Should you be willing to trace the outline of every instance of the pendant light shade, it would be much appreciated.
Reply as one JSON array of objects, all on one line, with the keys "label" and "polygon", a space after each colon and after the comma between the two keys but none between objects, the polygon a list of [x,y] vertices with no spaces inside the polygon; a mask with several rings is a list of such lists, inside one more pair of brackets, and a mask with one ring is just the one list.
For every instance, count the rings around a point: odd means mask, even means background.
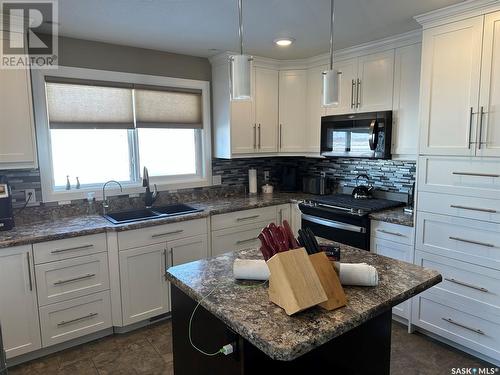
[{"label": "pendant light shade", "polygon": [[239,20],[239,30],[240,54],[231,56],[230,59],[231,94],[231,100],[243,100],[251,98],[251,85],[252,57],[243,54],[243,38],[242,15],[242,0],[237,0],[238,4]]},{"label": "pendant light shade", "polygon": [[329,106],[338,105],[340,98],[340,86],[341,74],[338,70],[334,69],[333,62],[333,35],[334,13],[334,0],[331,0],[330,27],[330,70],[323,72],[323,94],[322,101],[324,106]]},{"label": "pendant light shade", "polygon": [[235,55],[230,57],[231,91],[231,98],[234,100],[243,100],[251,98],[251,76],[252,58],[247,55]]}]

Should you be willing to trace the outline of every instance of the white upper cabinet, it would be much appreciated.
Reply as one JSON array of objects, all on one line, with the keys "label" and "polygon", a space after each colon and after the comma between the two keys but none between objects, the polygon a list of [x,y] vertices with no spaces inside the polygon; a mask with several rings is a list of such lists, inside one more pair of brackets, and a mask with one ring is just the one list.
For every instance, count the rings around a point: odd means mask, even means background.
[{"label": "white upper cabinet", "polygon": [[257,129],[254,119],[253,100],[238,100],[236,101],[231,101],[230,105],[231,111],[230,119],[231,123],[231,154],[247,154],[257,152]]},{"label": "white upper cabinet", "polygon": [[40,328],[39,324],[37,298],[31,245],[3,249],[0,253],[0,295],[0,319],[2,326],[3,342],[7,357],[10,358],[36,350],[41,348]]},{"label": "white upper cabinet", "polygon": [[279,121],[278,144],[280,152],[292,153],[303,152],[305,148],[304,143],[304,136],[306,133],[306,108],[307,86],[307,70],[302,69],[298,70],[293,70],[281,71],[279,74]]},{"label": "white upper cabinet", "polygon": [[318,154],[320,151],[321,116],[325,115],[325,109],[322,105],[322,73],[328,68],[325,64],[324,66],[309,68],[307,72],[307,122],[304,136],[305,148],[303,151]]},{"label": "white upper cabinet", "polygon": [[326,107],[326,114],[331,115],[351,113],[356,111],[356,92],[358,73],[358,58],[351,59],[335,62],[334,67],[341,73],[340,78],[340,88],[339,103],[336,105]]},{"label": "white upper cabinet", "polygon": [[392,49],[384,52],[366,55],[360,57],[342,61],[335,63],[335,67],[341,72],[340,82],[341,83],[339,105],[327,107],[326,114],[331,115],[359,112],[383,111],[392,109],[393,91],[394,63],[394,50]]},{"label": "white upper cabinet", "polygon": [[483,15],[448,24],[424,30],[423,37],[422,72],[420,103],[420,127],[421,131],[420,154],[439,155],[474,155],[477,141],[476,132],[481,66],[481,53],[483,26]]},{"label": "white upper cabinet", "polygon": [[[36,153],[31,86],[30,77],[30,72],[28,68],[21,69],[0,69],[0,169],[32,168],[36,167]],[[3,48],[4,39],[0,38],[0,48]],[[2,37],[6,37],[5,31]]]},{"label": "white upper cabinet", "polygon": [[411,45],[395,49],[394,83],[393,114],[392,151],[393,157],[415,159],[417,154],[418,142],[418,119],[420,76],[421,43]]},{"label": "white upper cabinet", "polygon": [[477,148],[477,154],[480,156],[500,156],[500,12],[496,12],[485,16],[481,80],[479,110],[479,123],[477,137],[478,141]]},{"label": "white upper cabinet", "polygon": [[357,108],[358,112],[367,112],[388,110],[392,109],[392,102],[393,96],[392,92],[393,88],[394,60],[394,50],[390,50],[384,52],[363,56],[359,58],[358,65],[357,97]]},{"label": "white upper cabinet", "polygon": [[277,151],[278,115],[278,99],[279,75],[278,70],[256,67],[254,72],[255,78],[255,99],[254,97],[255,109],[256,139],[256,148],[257,152],[272,153]]}]

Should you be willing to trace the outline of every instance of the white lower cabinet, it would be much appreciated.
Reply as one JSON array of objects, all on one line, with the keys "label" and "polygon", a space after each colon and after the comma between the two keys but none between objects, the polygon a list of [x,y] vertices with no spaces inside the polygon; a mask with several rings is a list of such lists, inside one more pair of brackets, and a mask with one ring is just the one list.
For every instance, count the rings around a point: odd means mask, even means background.
[{"label": "white lower cabinet", "polygon": [[286,204],[282,205],[276,206],[276,224],[278,225],[282,225],[284,220],[286,220],[290,225],[291,217],[291,209],[290,204]]},{"label": "white lower cabinet", "polygon": [[7,357],[10,358],[36,350],[41,348],[41,343],[36,290],[33,268],[32,249],[31,245],[2,249],[0,253],[0,321],[2,325],[3,342]]},{"label": "white lower cabinet", "polygon": [[120,262],[120,273],[122,304],[123,324],[126,325],[138,322],[170,311],[169,300],[169,286],[165,276],[166,270],[168,267],[168,259],[166,243],[160,243],[147,246],[121,251],[119,256]]},{"label": "white lower cabinet", "polygon": [[212,256],[216,256],[233,251],[260,247],[260,241],[258,237],[263,228],[272,221],[259,222],[261,223],[250,224],[214,231],[212,231]]},{"label": "white lower cabinet", "polygon": [[111,319],[111,308],[109,291],[102,292],[45,306],[40,308],[40,320],[43,346],[45,347],[57,344],[105,329],[112,326]]},{"label": "white lower cabinet", "polygon": [[206,258],[208,257],[208,242],[207,235],[198,235],[200,236],[191,237],[168,242],[167,244],[170,252],[170,260],[169,265],[174,266]]},{"label": "white lower cabinet", "polygon": [[290,206],[290,223],[293,232],[296,237],[298,236],[298,230],[301,229],[302,212],[301,212],[299,207],[299,203],[291,203]]},{"label": "white lower cabinet", "polygon": [[[370,251],[374,253],[410,263],[412,262],[414,246],[413,234],[415,230],[411,227],[390,223],[377,221],[371,221]],[[411,299],[393,307],[393,314],[397,315],[407,320],[410,320],[410,307]]]}]

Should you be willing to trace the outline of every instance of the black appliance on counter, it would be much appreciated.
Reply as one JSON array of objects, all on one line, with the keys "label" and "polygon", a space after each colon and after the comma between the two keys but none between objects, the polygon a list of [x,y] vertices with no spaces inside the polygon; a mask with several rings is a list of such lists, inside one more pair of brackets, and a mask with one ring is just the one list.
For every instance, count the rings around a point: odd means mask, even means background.
[{"label": "black appliance on counter", "polygon": [[332,194],[334,185],[333,180],[325,176],[304,176],[302,180],[302,192],[307,193],[318,195]]},{"label": "black appliance on counter", "polygon": [[299,179],[297,167],[289,166],[283,166],[280,171],[280,191],[285,192],[295,192],[300,190]]},{"label": "black appliance on counter", "polygon": [[366,250],[370,250],[370,223],[369,214],[378,211],[395,207],[404,206],[404,202],[400,202],[391,200],[374,198],[366,199],[356,199],[352,195],[344,194],[335,194],[330,196],[319,197],[299,203],[299,207],[302,213],[302,228],[310,228],[316,236],[318,236],[362,249]]},{"label": "black appliance on counter", "polygon": [[392,110],[382,112],[374,112],[326,116],[322,116],[321,121],[321,155],[327,157],[347,157],[381,159],[391,159]]},{"label": "black appliance on counter", "polygon": [[11,230],[14,226],[14,219],[12,203],[12,199],[11,190],[6,177],[4,176],[0,176],[0,231]]}]

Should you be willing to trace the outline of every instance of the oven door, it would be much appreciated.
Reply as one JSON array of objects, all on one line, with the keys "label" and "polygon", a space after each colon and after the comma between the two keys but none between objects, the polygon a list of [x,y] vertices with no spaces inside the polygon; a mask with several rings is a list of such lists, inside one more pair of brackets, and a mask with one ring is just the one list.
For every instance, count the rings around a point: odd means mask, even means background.
[{"label": "oven door", "polygon": [[360,218],[358,223],[349,222],[330,219],[303,213],[301,217],[302,228],[310,228],[315,235],[321,237],[365,250],[369,250],[369,221]]}]

